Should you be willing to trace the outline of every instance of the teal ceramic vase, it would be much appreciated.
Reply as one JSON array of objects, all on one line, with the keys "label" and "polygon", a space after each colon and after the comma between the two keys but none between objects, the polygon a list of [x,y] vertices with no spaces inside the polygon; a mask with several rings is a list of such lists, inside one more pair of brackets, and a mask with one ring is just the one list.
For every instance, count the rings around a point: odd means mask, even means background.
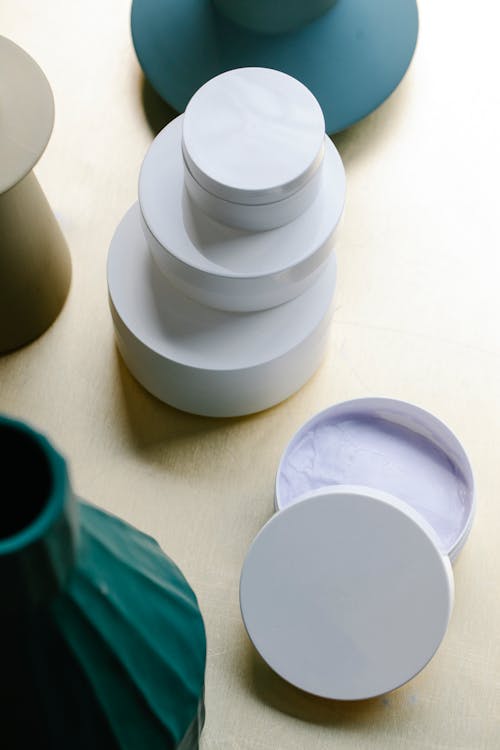
[{"label": "teal ceramic vase", "polygon": [[165,556],[155,541],[124,522],[85,503],[76,501],[71,489],[65,460],[56,452],[47,439],[24,424],[0,416],[0,460],[2,471],[0,522],[0,611],[2,627],[0,643],[0,726],[5,749],[89,750],[114,749],[141,750],[197,749],[204,718],[203,694],[206,645],[204,626],[195,596],[179,569]]}]

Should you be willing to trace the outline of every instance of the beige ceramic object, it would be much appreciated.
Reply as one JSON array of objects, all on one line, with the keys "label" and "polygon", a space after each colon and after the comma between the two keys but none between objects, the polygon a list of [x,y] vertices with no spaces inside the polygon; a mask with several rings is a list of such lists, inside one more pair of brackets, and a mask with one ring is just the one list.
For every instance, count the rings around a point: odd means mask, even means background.
[{"label": "beige ceramic object", "polygon": [[0,36],[0,177],[0,353],[14,349],[34,339],[48,328],[60,311],[68,292],[71,275],[70,257],[64,238],[42,190],[32,170],[45,149],[51,133],[54,119],[54,104],[51,89],[42,71],[32,58],[10,40]]}]

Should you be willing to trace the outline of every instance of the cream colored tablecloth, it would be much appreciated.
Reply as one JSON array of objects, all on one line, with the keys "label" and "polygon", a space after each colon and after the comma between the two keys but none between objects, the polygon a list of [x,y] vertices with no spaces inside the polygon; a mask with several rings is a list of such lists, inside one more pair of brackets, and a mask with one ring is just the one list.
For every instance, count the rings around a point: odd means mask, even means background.
[{"label": "cream colored tablecloth", "polygon": [[[173,114],[146,87],[131,44],[127,0],[3,0],[0,6],[0,32],[24,47],[41,65],[54,88],[57,125],[36,172],[67,237],[73,261],[73,284],[64,310],[52,328],[34,344],[0,359],[0,410],[24,419],[47,432],[69,458],[76,492],[154,535],[185,572],[198,596],[208,632],[207,717],[202,750],[395,750],[404,749],[494,750],[500,747],[500,304],[499,189],[499,18],[494,0],[420,0],[421,31],[416,56],[401,87],[375,114],[334,139],[344,160],[348,178],[348,198],[338,250],[338,294],[327,358],[319,372],[297,395],[272,410],[240,420],[214,420],[182,414],[155,400],[132,379],[117,354],[107,301],[106,260],[108,245],[119,219],[136,198],[139,166],[153,135]],[[407,686],[385,697],[357,704],[333,704],[301,694],[281,681],[257,658],[246,636],[239,614],[238,583],[241,564],[250,542],[273,511],[273,483],[279,455],[294,431],[312,414],[335,401],[370,395],[391,396],[417,403],[447,422],[462,440],[476,472],[478,509],[473,532],[455,568],[456,602],[447,636],[431,664]]]}]

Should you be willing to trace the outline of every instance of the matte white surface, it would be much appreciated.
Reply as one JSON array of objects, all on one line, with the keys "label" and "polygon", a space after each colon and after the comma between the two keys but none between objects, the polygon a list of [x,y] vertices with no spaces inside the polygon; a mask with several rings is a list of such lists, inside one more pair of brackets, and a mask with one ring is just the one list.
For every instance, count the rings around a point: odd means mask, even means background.
[{"label": "matte white surface", "polygon": [[194,202],[210,217],[228,226],[249,231],[263,231],[280,227],[294,220],[310,207],[318,193],[322,183],[323,162],[317,169],[305,185],[281,200],[270,203],[260,204],[245,204],[228,201],[221,198],[206,190],[195,180],[185,161],[184,175],[186,189]]},{"label": "matte white surface", "polygon": [[241,610],[248,634],[260,654],[273,670],[295,686],[319,696],[345,700],[358,700],[382,694],[400,686],[417,674],[433,656],[446,631],[453,601],[453,579],[449,560],[440,553],[432,529],[390,496],[366,490],[346,487],[320,490],[274,516],[259,533],[248,552],[241,574],[240,591]]},{"label": "matte white surface", "polygon": [[108,259],[108,288],[119,348],[130,370],[145,387],[162,400],[180,409],[210,416],[235,416],[262,410],[284,399],[305,383],[318,367],[323,356],[335,285],[336,266],[333,254],[320,277],[306,293],[284,305],[254,313],[228,313],[203,307],[175,290],[155,265],[148,251],[140,226],[139,208],[136,203],[127,213],[117,229],[110,247]]},{"label": "matte white surface", "polygon": [[316,99],[305,86],[287,74],[266,68],[243,68],[221,74],[204,84],[194,95],[186,107],[182,139],[184,155],[191,172],[199,184],[215,195],[226,200],[242,203],[269,203],[287,197],[309,180],[321,161],[324,142],[325,124],[321,109]]},{"label": "matte white surface", "polygon": [[[39,62],[50,80],[56,103],[56,125],[46,152],[35,172],[61,223],[71,251],[74,274],[68,301],[54,325],[35,344],[0,359],[0,410],[30,421],[48,433],[69,458],[76,492],[155,536],[184,572],[199,598],[208,636],[206,696],[207,722],[199,745],[204,750],[498,750],[500,744],[500,604],[499,503],[500,387],[500,225],[497,219],[499,162],[498,3],[488,1],[473,7],[470,0],[419,0],[420,34],[413,65],[396,93],[370,117],[335,138],[348,176],[348,199],[336,251],[339,268],[334,320],[329,332],[325,362],[306,386],[284,404],[254,416],[233,420],[213,420],[176,411],[149,394],[129,373],[117,351],[106,291],[106,252],[119,220],[137,197],[137,179],[142,160],[154,136],[173,115],[146,87],[130,39],[130,4],[119,0],[64,1],[3,0],[0,4],[0,28]],[[312,416],[330,404],[375,394],[416,402],[449,425],[464,446],[474,468],[478,501],[473,530],[456,564],[456,602],[445,642],[426,669],[403,689],[363,704],[315,700],[277,677],[258,656],[245,634],[238,607],[238,583],[245,551],[270,514],[279,458],[294,432]]]},{"label": "matte white surface", "polygon": [[165,274],[185,293],[205,304],[227,310],[253,310],[280,304],[300,293],[313,281],[315,272],[324,263],[331,251],[335,232],[343,211],[345,196],[345,173],[338,152],[328,140],[319,193],[307,212],[290,224],[265,232],[247,232],[231,228],[211,219],[190,201],[184,187],[184,171],[180,146],[182,117],[178,117],[166,127],[150,146],[142,166],[139,179],[139,199],[149,244],[156,261]]},{"label": "matte white surface", "polygon": [[411,404],[391,399],[367,398],[337,404],[317,414],[297,431],[284,451],[276,477],[276,506],[279,510],[296,502],[304,493],[334,485],[361,485],[389,493],[418,512],[434,530],[441,550],[453,561],[465,542],[471,529],[475,506],[473,475],[469,461],[459,441],[443,423],[427,412]]}]

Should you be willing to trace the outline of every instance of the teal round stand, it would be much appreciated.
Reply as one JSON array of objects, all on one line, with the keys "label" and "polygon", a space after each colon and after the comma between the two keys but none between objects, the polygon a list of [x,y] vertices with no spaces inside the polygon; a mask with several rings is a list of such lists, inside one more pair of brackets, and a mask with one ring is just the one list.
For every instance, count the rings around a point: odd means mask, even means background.
[{"label": "teal round stand", "polygon": [[294,31],[272,34],[254,32],[234,23],[218,12],[210,0],[133,0],[131,21],[133,41],[138,58],[146,76],[158,94],[177,111],[182,112],[193,94],[206,81],[224,71],[239,67],[256,66],[273,68],[288,73],[303,82],[317,98],[323,109],[328,133],[338,132],[366,116],[384,101],[398,85],[411,62],[418,35],[418,14],[416,0],[338,0],[332,8],[315,20]]}]

